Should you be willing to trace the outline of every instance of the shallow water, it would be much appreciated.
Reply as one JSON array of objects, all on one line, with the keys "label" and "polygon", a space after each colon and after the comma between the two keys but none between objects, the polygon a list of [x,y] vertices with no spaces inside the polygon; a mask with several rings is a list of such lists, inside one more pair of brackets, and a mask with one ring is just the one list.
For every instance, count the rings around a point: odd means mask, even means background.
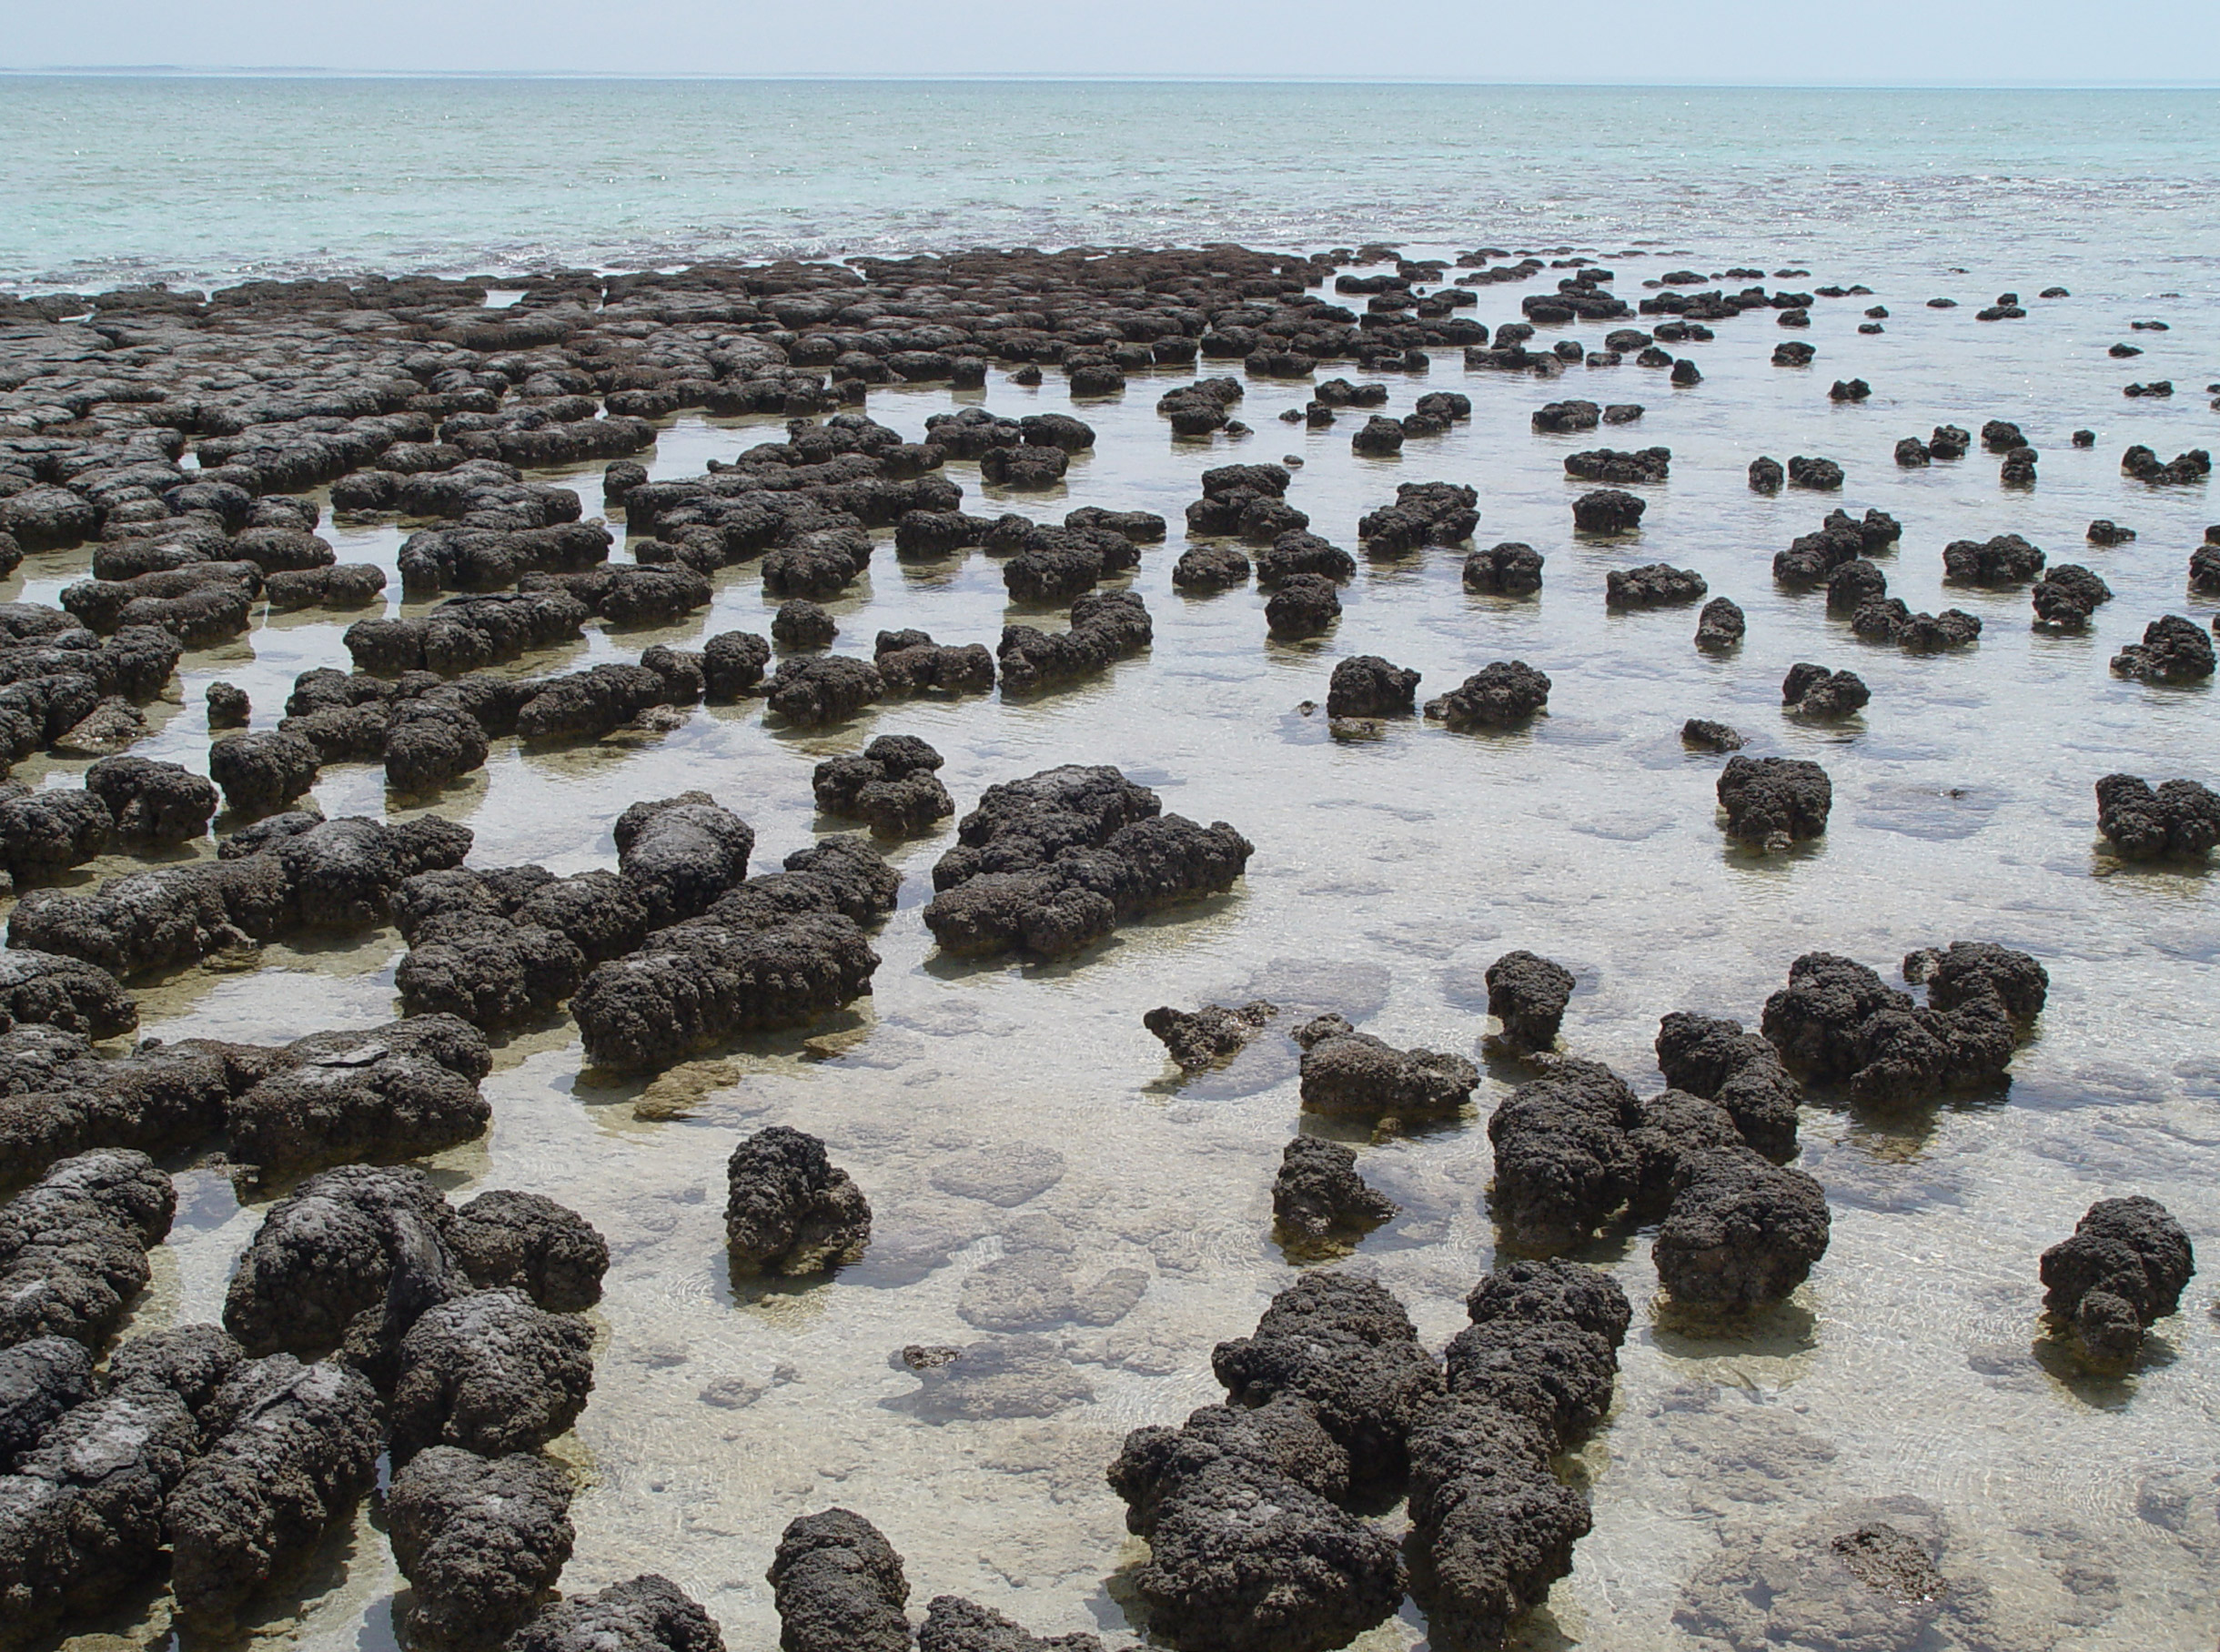
[{"label": "shallow water", "polygon": [[[1270,1177],[1299,1113],[1291,1047],[1276,1027],[1226,1072],[1182,1084],[1139,1020],[1152,1004],[1254,997],[1342,1011],[1393,1043],[1479,1053],[1488,961],[1525,945],[1577,971],[1565,1042],[1653,1089],[1656,1021],[1679,1007],[1753,1018],[1800,952],[1838,950],[1892,973],[1910,948],[1981,937],[2032,951],[2052,972],[2051,1004],[2004,1096],[1892,1115],[1808,1106],[1801,1163],[1828,1185],[1834,1239],[1807,1287],[1746,1336],[1707,1335],[1657,1315],[1646,1234],[1593,1246],[1637,1304],[1613,1414],[1573,1465],[1591,1483],[1596,1528],[1520,1646],[1640,1648],[1690,1644],[1671,1621],[1695,1573],[1738,1545],[1864,1497],[1911,1495],[1941,1513],[1955,1592],[1987,1603],[1954,1644],[1995,1648],[2194,1647],[2215,1640],[2220,1327],[2207,1275],[2129,1381],[2085,1380],[2040,1351],[2036,1258],[2097,1196],[2154,1194],[2215,1254],[2220,923],[2213,873],[2121,870],[2097,849],[2090,782],[2109,771],[2212,778],[2214,695],[2121,682],[2105,661],[2161,612],[2213,613],[2182,594],[2185,559],[2215,510],[2205,489],[2149,489],[2117,475],[2120,449],[2209,442],[2204,398],[2124,401],[2126,378],[2203,382],[2214,309],[2101,270],[2020,323],[1977,324],[1973,305],[2054,273],[2024,262],[1955,277],[1877,257],[1812,266],[1811,283],[1867,281],[1877,297],[1819,307],[1812,369],[1774,369],[1764,314],[1720,325],[1693,392],[1630,365],[1555,381],[1464,373],[1448,351],[1428,378],[1388,378],[1397,414],[1426,388],[1465,389],[1473,419],[1388,461],[1356,458],[1347,434],[1278,424],[1301,392],[1250,380],[1245,442],[1176,442],[1152,408],[1170,372],[1075,408],[1099,433],[1058,494],[986,498],[1044,519],[1088,504],[1180,513],[1209,464],[1302,455],[1291,498],[1337,543],[1402,480],[1465,480],[1480,489],[1479,544],[1524,539],[1549,558],[1539,599],[1475,597],[1444,550],[1362,568],[1329,638],[1271,643],[1253,589],[1191,599],[1169,586],[1180,531],[1133,576],[1157,622],[1154,652],[1047,699],[890,705],[823,734],[766,730],[757,706],[697,709],[677,731],[544,755],[509,743],[437,806],[476,831],[475,864],[613,865],[609,824],[626,803],[704,785],[755,825],[762,867],[831,828],[811,807],[810,766],[889,730],[930,740],[961,810],[986,785],[1064,761],[1116,763],[1185,815],[1233,821],[1258,847],[1244,884],[1054,967],[939,961],[918,916],[946,831],[895,851],[908,876],[870,999],[807,1035],[752,1042],[658,1083],[642,1119],[639,1088],[588,1085],[568,1021],[511,1041],[489,1082],[491,1134],[438,1161],[455,1191],[521,1186],[573,1204],[611,1241],[594,1397],[563,1451],[586,1476],[567,1591],[661,1569],[710,1607],[735,1649],[772,1645],[778,1627],[762,1573],[787,1519],[837,1502],[877,1522],[905,1557],[915,1597],[967,1593],[1046,1633],[1124,1630],[1120,1570],[1141,1556],[1101,1475],[1123,1431],[1219,1398],[1207,1361],[1293,1275],[1270,1235]],[[1361,1170],[1404,1208],[1358,1251],[1438,1345],[1493,1254],[1485,1118],[1520,1074],[1499,1069],[1457,1123],[1361,1142]],[[778,1122],[821,1133],[878,1213],[866,1261],[809,1289],[733,1288],[722,1257],[722,1162],[740,1134]],[[921,1407],[903,1345],[978,1342],[985,1292],[1013,1260],[1089,1288],[1115,1268],[1145,1274],[1146,1294],[1114,1324],[1044,1323],[1054,1415],[949,1422]],[[143,993],[147,1034],[272,1039],[388,1016],[399,941],[389,932],[313,954],[270,948],[256,974],[189,972]],[[1984,618],[1976,650],[1925,660],[1862,644],[1811,596],[1776,591],[1769,559],[1837,504],[1900,517],[1891,593]],[[1553,677],[1551,712],[1527,733],[1478,738],[1414,723],[1344,742],[1313,713],[1334,660],[1367,651],[1423,670],[1428,697],[1494,659],[1523,658]],[[1769,860],[1729,850],[1713,817],[1714,760],[1682,751],[1680,723],[1722,716],[1766,751],[1819,758],[1835,782],[1833,826],[1820,847]],[[1533,436],[1529,411],[1567,394],[1647,403],[1644,420],[1603,436],[1674,453],[1638,537],[1575,542],[1560,457],[1599,438]],[[890,547],[834,609],[848,653],[899,625],[990,646],[1009,612],[994,560],[905,567]],[[181,668],[184,702],[137,750],[200,764],[208,680],[245,685],[267,724],[297,670],[345,660],[342,617],[280,619]],[[1943,589],[1941,545],[2009,530],[2100,571],[2117,594],[2082,639],[2032,633],[2026,594]],[[141,1326],[217,1316],[230,1264],[259,1218],[204,1167],[188,1171]],[[396,1574],[375,1537],[260,1633],[307,1647],[386,1647]],[[1693,609],[1607,616],[1603,571],[1659,559],[1695,569],[1749,611],[1749,641],[1724,660],[1692,649]],[[2033,491],[2002,489],[1992,455],[1903,473],[1889,458],[1899,436],[2018,418],[2043,456]],[[706,616],[529,661],[548,670],[769,620],[752,569],[724,572]],[[1859,670],[1875,695],[1861,718],[1821,730],[1781,715],[1780,676],[1806,658]],[[777,433],[777,420],[669,423],[651,468],[677,476]],[[1758,452],[1828,454],[1850,472],[1843,495],[1751,496],[1742,473]],[[327,770],[315,796],[328,815],[385,807],[375,769]],[[997,372],[973,399],[1012,415],[1071,407],[1059,384],[1023,390]],[[872,415],[913,435],[948,391],[874,389]],[[84,552],[34,559],[1,595],[52,599]],[[326,527],[343,560],[392,560],[399,531]],[[2146,313],[2175,323],[2132,365],[2102,353]],[[1863,407],[1832,407],[1825,385],[1857,372],[1877,387]],[[1360,1643],[1377,1652],[1423,1639],[1410,1613]],[[2112,551],[2081,543],[2097,515],[2141,533]],[[1518,289],[1482,289],[1478,319],[1511,319]],[[1886,336],[1856,337],[1857,302],[1891,307]],[[1749,257],[1748,239],[1696,257],[1709,270]],[[1619,262],[1622,290],[1666,265]],[[980,509],[975,465],[948,468]],[[594,508],[599,477],[565,472]]]}]

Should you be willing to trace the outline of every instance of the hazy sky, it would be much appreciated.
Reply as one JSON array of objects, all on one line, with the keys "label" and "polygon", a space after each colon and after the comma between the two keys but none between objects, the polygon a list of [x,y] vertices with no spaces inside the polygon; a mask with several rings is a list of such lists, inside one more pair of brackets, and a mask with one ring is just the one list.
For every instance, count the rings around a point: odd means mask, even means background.
[{"label": "hazy sky", "polygon": [[1927,85],[2220,83],[2220,0],[1827,0],[1800,6],[1775,0],[1051,0],[1047,5],[923,0],[388,0],[343,6],[333,0],[0,0],[0,66],[315,67],[367,71],[866,76],[1056,75],[1399,77],[1475,81]]}]

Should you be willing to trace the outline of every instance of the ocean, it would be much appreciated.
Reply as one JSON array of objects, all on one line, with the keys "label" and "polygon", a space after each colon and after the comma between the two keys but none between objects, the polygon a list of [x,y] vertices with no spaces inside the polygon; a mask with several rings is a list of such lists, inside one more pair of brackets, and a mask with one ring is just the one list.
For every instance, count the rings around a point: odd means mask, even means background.
[{"label": "ocean", "polygon": [[0,84],[0,290],[88,289],[153,280],[203,287],[246,277],[379,270],[506,274],[561,266],[630,269],[761,256],[832,257],[977,246],[1240,242],[1263,247],[1325,247],[1367,240],[1766,247],[1787,258],[1886,258],[1893,267],[2016,266],[2203,293],[2220,277],[2220,94],[2205,91],[1761,90],[1275,84],[907,83],[15,76]]}]

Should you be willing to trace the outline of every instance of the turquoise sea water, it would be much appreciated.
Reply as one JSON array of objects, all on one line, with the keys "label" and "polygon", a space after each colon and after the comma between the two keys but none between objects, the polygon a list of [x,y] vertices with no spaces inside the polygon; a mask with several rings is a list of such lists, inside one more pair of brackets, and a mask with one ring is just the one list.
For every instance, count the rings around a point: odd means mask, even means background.
[{"label": "turquoise sea water", "polygon": [[2153,288],[2201,288],[2220,279],[2220,94],[2206,92],[1741,90],[1206,84],[696,82],[9,76],[0,89],[0,289],[82,289],[156,278],[202,284],[257,276],[378,269],[472,273],[572,265],[631,267],[777,252],[823,256],[983,245],[1197,242],[1326,245],[1377,237],[1436,243],[1655,242],[1672,247],[1747,239],[1800,259],[1866,256],[1944,267],[2007,249],[2054,268],[2131,267]]}]

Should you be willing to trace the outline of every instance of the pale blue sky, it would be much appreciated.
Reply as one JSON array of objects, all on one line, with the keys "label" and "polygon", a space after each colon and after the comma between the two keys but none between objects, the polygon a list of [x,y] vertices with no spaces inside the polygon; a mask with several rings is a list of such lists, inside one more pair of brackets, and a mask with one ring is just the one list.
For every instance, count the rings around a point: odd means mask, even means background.
[{"label": "pale blue sky", "polygon": [[198,68],[311,66],[347,71],[871,76],[1086,75],[1443,79],[1488,82],[1795,85],[2220,84],[2220,0],[1578,0],[1563,5],[1505,0],[1052,0],[1046,5],[940,0],[388,0],[340,6],[328,0],[0,0],[0,67],[170,65]]}]

